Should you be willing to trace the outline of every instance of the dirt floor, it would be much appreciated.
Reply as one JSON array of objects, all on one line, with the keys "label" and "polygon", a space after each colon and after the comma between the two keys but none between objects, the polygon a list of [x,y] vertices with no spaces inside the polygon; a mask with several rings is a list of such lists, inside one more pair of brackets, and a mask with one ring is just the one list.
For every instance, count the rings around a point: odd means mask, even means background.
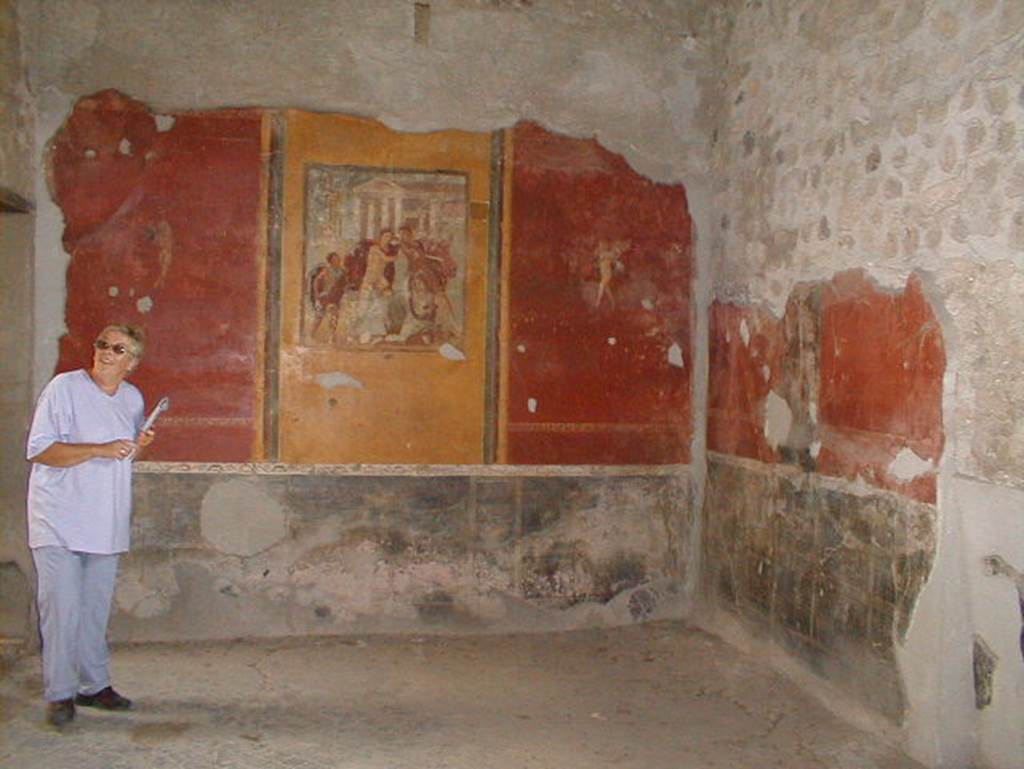
[{"label": "dirt floor", "polygon": [[350,768],[355,769],[556,769],[613,767],[683,769],[807,768],[901,769],[920,766],[873,737],[839,720],[786,679],[714,637],[681,624],[659,623],[616,629],[548,635],[446,637],[377,637],[121,647],[113,652],[117,687],[137,702],[135,711],[113,714],[79,707],[77,720],[60,732],[44,724],[38,657],[21,658],[0,681],[0,767],[45,769],[258,767],[262,769]]}]

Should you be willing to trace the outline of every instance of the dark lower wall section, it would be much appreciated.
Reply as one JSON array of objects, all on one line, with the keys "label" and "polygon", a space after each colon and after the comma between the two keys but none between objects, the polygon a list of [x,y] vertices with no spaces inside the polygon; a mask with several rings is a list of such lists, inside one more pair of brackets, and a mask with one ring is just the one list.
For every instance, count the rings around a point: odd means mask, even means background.
[{"label": "dark lower wall section", "polygon": [[205,466],[192,472],[152,465],[136,473],[133,550],[122,561],[111,636],[120,641],[173,640],[367,632],[426,632],[523,631],[633,622],[655,617],[678,616],[685,599],[681,592],[693,524],[691,479],[686,469],[666,468],[660,473],[533,477],[522,475],[353,475],[320,468],[308,472],[234,471],[241,466]]},{"label": "dark lower wall section", "polygon": [[842,490],[842,482],[809,473],[711,454],[709,458],[704,513],[704,586],[717,605],[738,614],[749,626],[779,642],[816,671],[895,721],[903,719],[905,704],[893,647],[905,638],[917,597],[930,571],[935,554],[936,508],[883,491]]}]

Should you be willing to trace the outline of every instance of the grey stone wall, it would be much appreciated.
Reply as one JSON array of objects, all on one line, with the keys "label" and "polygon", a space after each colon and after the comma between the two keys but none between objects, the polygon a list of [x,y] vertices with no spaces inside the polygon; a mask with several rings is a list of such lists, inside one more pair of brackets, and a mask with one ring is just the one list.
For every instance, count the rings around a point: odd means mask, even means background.
[{"label": "grey stone wall", "polygon": [[[913,271],[922,276],[930,302],[937,310],[948,357],[943,399],[946,445],[940,468],[936,522],[937,554],[905,634],[898,634],[892,652],[904,693],[907,745],[916,757],[931,765],[1018,766],[1024,734],[1019,715],[1024,704],[1024,667],[1017,662],[1021,618],[1013,583],[987,575],[982,560],[991,553],[1020,569],[1024,562],[1024,523],[1020,499],[1024,482],[1024,380],[1018,374],[1024,352],[1024,242],[1022,235],[1024,118],[1024,2],[1009,0],[751,0],[735,6],[718,90],[708,106],[716,184],[710,263],[714,298],[767,308],[779,316],[799,284],[826,279],[845,269],[862,268],[882,286],[898,289]],[[991,674],[992,704],[976,711],[972,653],[976,636],[1001,660]]]},{"label": "grey stone wall", "polygon": [[[0,439],[0,657],[6,641],[19,645],[31,637],[30,609],[33,579],[31,560],[25,545],[25,489],[27,469],[24,459],[24,438],[31,413],[33,330],[33,247],[35,218],[33,213],[0,212],[0,294],[3,304],[3,321],[0,325]],[[33,200],[34,179],[31,147],[33,126],[29,96],[26,89],[22,47],[15,4],[9,0],[0,0],[0,187],[24,200]]]},{"label": "grey stone wall", "polygon": [[132,550],[122,561],[111,636],[120,641],[173,640],[367,632],[436,632],[527,631],[625,623],[681,614],[692,527],[691,481],[683,469],[533,477],[513,468],[445,471],[404,470],[404,474],[355,473],[344,468],[278,468],[255,470],[229,467],[162,470],[166,466],[142,465],[136,476]]}]

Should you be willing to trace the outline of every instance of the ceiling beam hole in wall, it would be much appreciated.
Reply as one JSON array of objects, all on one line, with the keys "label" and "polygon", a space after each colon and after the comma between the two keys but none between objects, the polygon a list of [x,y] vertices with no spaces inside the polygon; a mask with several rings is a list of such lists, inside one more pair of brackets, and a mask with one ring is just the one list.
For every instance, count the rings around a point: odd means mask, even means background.
[{"label": "ceiling beam hole in wall", "polygon": [[415,42],[421,45],[429,45],[430,25],[430,19],[431,9],[429,3],[414,3],[414,38]]}]

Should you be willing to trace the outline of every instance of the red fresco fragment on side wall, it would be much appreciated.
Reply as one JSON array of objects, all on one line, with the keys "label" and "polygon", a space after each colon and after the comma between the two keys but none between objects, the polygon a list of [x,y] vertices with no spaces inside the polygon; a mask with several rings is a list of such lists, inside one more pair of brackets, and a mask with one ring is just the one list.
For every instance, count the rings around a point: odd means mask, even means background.
[{"label": "red fresco fragment on side wall", "polygon": [[[823,284],[809,284],[791,296],[783,320],[758,309],[715,301],[710,308],[708,449],[765,462],[798,461],[808,470],[864,482],[925,502],[935,502],[937,465],[945,444],[942,423],[942,383],[946,361],[941,329],[916,276],[911,276],[903,293],[883,292],[860,271],[851,271]],[[785,399],[793,415],[793,426],[805,425],[811,434],[791,435],[776,449],[765,439],[766,400],[770,391]],[[916,455],[905,471],[895,473],[893,464],[905,449]],[[802,325],[791,321],[800,317],[807,321]]]},{"label": "red fresco fragment on side wall", "polygon": [[778,451],[767,442],[764,431],[766,398],[781,370],[782,323],[766,311],[715,301],[710,308],[708,415],[707,441],[709,450],[770,462],[778,461]]},{"label": "red fresco fragment on side wall", "polygon": [[72,256],[67,272],[66,336],[62,337],[58,372],[90,365],[94,335],[108,322],[129,322],[145,327],[148,352],[133,381],[143,390],[149,408],[163,395],[171,396],[171,411],[158,423],[159,439],[146,454],[147,459],[210,461],[243,461],[255,459],[259,412],[257,396],[261,335],[259,284],[262,192],[261,113],[250,109],[171,114],[161,130],[146,106],[111,90],[82,99],[52,142],[49,167],[52,195],[65,216],[64,248]]},{"label": "red fresco fragment on side wall", "polygon": [[529,123],[514,128],[509,272],[507,462],[527,464],[660,464],[688,462],[692,431],[690,371],[692,367],[691,330],[692,227],[683,186],[654,183],[634,172],[622,158],[602,148],[596,141],[560,137]]},{"label": "red fresco fragment on side wall", "polygon": [[[937,465],[945,444],[942,422],[942,381],[947,361],[941,329],[916,276],[911,276],[903,293],[884,292],[871,283],[861,270],[838,275],[823,294],[820,406],[822,448],[818,461],[820,472],[850,478],[859,476],[873,484],[925,502],[935,502]],[[912,477],[897,478],[890,466],[904,448],[933,464],[933,469]]]}]

